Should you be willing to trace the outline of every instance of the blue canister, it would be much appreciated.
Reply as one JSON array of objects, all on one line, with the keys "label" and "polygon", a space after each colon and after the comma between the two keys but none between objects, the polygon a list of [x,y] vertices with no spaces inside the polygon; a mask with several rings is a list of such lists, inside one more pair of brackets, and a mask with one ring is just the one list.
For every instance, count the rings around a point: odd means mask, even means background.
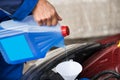
[{"label": "blue canister", "polygon": [[33,20],[32,16],[27,17],[27,18],[20,22],[12,20],[6,21],[0,24],[0,26],[4,29],[0,30],[0,49],[2,53],[2,55],[6,62],[10,64],[15,64],[24,62],[41,58],[44,58],[46,54],[49,50],[51,48],[54,46],[59,47],[64,47],[64,36],[70,35],[69,34],[69,30],[67,26],[60,26],[59,24],[53,27],[43,26],[38,26],[34,20]]}]

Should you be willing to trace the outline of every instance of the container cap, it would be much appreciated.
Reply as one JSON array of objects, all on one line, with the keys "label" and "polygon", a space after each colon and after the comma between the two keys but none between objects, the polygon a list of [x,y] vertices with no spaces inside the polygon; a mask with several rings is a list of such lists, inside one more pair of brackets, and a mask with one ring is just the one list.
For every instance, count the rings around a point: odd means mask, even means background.
[{"label": "container cap", "polygon": [[70,33],[68,26],[61,26],[62,34],[64,37],[68,36]]}]

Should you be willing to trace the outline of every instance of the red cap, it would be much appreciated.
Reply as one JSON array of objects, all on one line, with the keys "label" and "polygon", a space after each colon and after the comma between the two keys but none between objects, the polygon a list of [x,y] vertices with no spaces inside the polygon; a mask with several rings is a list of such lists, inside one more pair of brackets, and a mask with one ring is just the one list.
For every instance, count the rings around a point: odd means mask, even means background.
[{"label": "red cap", "polygon": [[70,33],[68,26],[61,26],[62,35],[65,37],[69,35]]}]

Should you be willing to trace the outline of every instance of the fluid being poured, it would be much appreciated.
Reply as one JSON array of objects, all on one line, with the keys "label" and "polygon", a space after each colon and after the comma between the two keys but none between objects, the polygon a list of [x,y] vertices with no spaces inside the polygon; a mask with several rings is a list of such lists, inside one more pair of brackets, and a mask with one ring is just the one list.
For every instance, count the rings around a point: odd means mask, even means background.
[{"label": "fluid being poured", "polygon": [[67,26],[60,26],[59,24],[53,27],[43,26],[38,26],[33,19],[31,15],[24,20],[20,22],[12,20],[6,21],[0,24],[3,30],[0,31],[0,49],[2,52],[2,54],[6,62],[10,64],[15,64],[28,61],[40,58],[44,58],[46,54],[49,50],[51,48],[54,46],[59,47],[64,47],[64,36],[65,36],[69,35],[69,31]]},{"label": "fluid being poured", "polygon": [[67,49],[68,48],[64,47],[65,51],[66,61],[70,60],[68,58],[67,52]]}]

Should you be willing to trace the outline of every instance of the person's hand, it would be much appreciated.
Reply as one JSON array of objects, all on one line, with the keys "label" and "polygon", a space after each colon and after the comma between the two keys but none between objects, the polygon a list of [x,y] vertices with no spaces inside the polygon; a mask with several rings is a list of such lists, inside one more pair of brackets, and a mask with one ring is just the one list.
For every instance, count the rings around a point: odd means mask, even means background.
[{"label": "person's hand", "polygon": [[54,7],[46,0],[39,0],[34,10],[33,11],[33,16],[36,22],[40,25],[54,26],[55,25],[59,22],[57,21],[61,21],[62,19],[57,13]]}]

